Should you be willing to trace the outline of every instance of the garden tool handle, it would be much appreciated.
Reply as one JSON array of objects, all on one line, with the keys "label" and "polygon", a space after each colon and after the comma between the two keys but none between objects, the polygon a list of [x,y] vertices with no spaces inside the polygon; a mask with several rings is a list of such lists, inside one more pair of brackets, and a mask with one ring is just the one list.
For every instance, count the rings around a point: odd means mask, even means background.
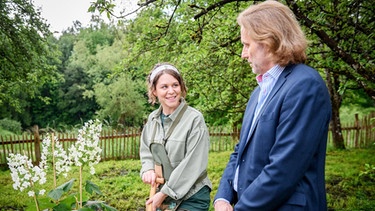
[{"label": "garden tool handle", "polygon": [[[157,184],[153,184],[155,185],[151,185],[150,193],[149,198],[150,198],[154,196],[156,192],[156,188]],[[146,211],[152,211],[152,202],[151,204],[147,204],[146,207]]]},{"label": "garden tool handle", "polygon": [[[151,185],[149,198],[153,197],[155,195],[157,186],[160,184],[164,184],[165,180],[164,182],[164,178],[156,178],[156,183],[153,185]],[[147,206],[146,204],[146,211],[152,211],[152,204],[148,204]]]},{"label": "garden tool handle", "polygon": [[164,178],[157,178],[156,181],[157,184],[164,184],[165,180],[164,182]]}]

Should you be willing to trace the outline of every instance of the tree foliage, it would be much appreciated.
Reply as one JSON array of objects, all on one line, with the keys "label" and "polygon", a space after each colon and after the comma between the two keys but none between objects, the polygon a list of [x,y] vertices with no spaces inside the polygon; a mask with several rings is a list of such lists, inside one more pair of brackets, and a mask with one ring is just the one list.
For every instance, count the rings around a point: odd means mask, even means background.
[{"label": "tree foliage", "polygon": [[113,126],[143,126],[144,112],[145,111],[144,104],[144,98],[135,88],[138,84],[131,79],[128,75],[121,74],[115,76],[113,82],[109,83],[108,85],[103,83],[99,83],[94,86],[95,96],[98,104],[100,105],[101,109],[97,111],[98,115],[101,119],[107,119],[114,124]]},{"label": "tree foliage", "polygon": [[[136,34],[137,38],[133,40],[131,58],[147,58],[147,64],[156,60],[166,60],[176,64],[184,74],[190,89],[189,102],[205,113],[206,121],[211,124],[231,124],[235,126],[239,125],[249,94],[256,84],[249,73],[249,67],[240,62],[239,28],[236,22],[236,18],[239,12],[255,2],[238,0],[200,1],[173,1],[145,0],[138,3],[141,9],[137,17],[130,25],[128,34]],[[349,89],[356,89],[368,96],[366,101],[374,106],[375,93],[374,34],[374,11],[370,2],[365,0],[337,1],[320,0],[316,1],[306,0],[302,1],[286,0],[284,2],[291,8],[304,29],[311,43],[308,53],[309,59],[308,63],[319,71],[326,80],[331,94],[333,117],[334,134],[336,147],[343,148],[339,111],[343,98]],[[100,10],[94,2],[90,9],[96,8],[101,12],[106,11],[113,15],[113,10],[103,5],[113,5],[113,1],[96,1],[102,4]],[[136,61],[133,65],[138,66]]]},{"label": "tree foliage", "polygon": [[[0,118],[9,118],[22,122],[23,126],[38,124],[43,127],[48,124],[61,125],[74,125],[95,117],[105,118],[113,124],[132,125],[141,125],[144,118],[154,107],[147,105],[146,87],[145,80],[149,72],[156,63],[166,61],[175,64],[182,74],[189,89],[187,99],[188,103],[202,111],[209,125],[227,125],[239,128],[249,95],[257,84],[247,62],[242,60],[239,27],[236,22],[237,14],[256,1],[238,0],[198,0],[192,1],[152,0],[138,1],[137,17],[127,19],[126,14],[121,16],[114,13],[115,4],[114,0],[101,0],[93,1],[89,11],[105,12],[110,17],[115,16],[123,18],[119,23],[105,24],[98,16],[94,16],[89,27],[83,29],[78,21],[58,38],[52,37],[44,21],[31,3],[23,0],[8,0],[1,2],[0,27],[1,45],[0,52],[1,66],[0,79]],[[308,52],[308,63],[319,71],[326,80],[331,93],[335,130],[340,135],[339,110],[342,104],[366,107],[374,106],[375,75],[374,68],[374,13],[371,3],[363,0],[335,1],[322,0],[316,1],[306,0],[302,1],[284,0],[296,15],[310,41]]]},{"label": "tree foliage", "polygon": [[123,64],[138,75],[146,75],[155,63],[167,61],[176,65],[182,73],[189,89],[188,96],[189,104],[195,106],[205,114],[207,122],[211,124],[223,124],[238,125],[245,107],[251,89],[255,84],[251,77],[249,66],[240,59],[241,46],[239,42],[239,31],[234,20],[237,12],[241,9],[241,5],[233,5],[229,8],[224,8],[207,17],[196,20],[192,18],[200,9],[200,5],[207,5],[206,1],[198,2],[194,5],[180,2],[166,1],[160,2],[156,1],[152,3],[146,2],[144,7],[134,20],[128,22],[125,38],[131,47],[127,48],[128,56]]},{"label": "tree foliage", "polygon": [[[131,92],[135,89],[130,89],[126,86],[133,87],[136,82],[130,80],[127,84],[122,84],[116,80],[118,69],[122,69],[121,63],[125,56],[123,52],[123,42],[120,38],[121,31],[114,28],[114,27],[99,20],[87,28],[77,28],[77,30],[66,30],[58,42],[60,49],[65,50],[63,64],[60,70],[66,80],[57,87],[56,104],[50,110],[57,108],[61,111],[60,115],[47,117],[53,119],[61,124],[74,125],[92,118],[97,117],[109,120],[115,127],[118,123],[130,125],[129,121],[140,124],[139,116],[143,114],[142,107],[137,106],[140,99],[143,100],[143,96],[138,97],[136,93]],[[125,98],[117,98],[121,90],[131,99],[125,99],[120,105],[132,101],[133,108],[130,104],[125,108],[118,105],[119,101]],[[128,113],[133,114],[132,118],[124,120],[124,116],[131,117]],[[111,84],[116,82],[116,86]],[[115,94],[116,98],[112,98]]]},{"label": "tree foliage", "polygon": [[2,115],[7,116],[17,113],[21,113],[23,108],[27,105],[27,100],[37,96],[47,102],[49,97],[40,95],[39,88],[48,81],[57,82],[60,78],[56,71],[58,52],[55,46],[48,42],[48,38],[51,34],[46,23],[40,16],[40,12],[35,9],[31,1],[23,0],[6,0],[0,2],[0,96],[0,106],[2,109]]},{"label": "tree foliage", "polygon": [[340,88],[344,89],[349,87],[348,84],[352,81],[356,83],[357,87],[365,91],[367,95],[375,99],[375,53],[373,50],[375,46],[375,32],[372,30],[375,26],[375,22],[373,6],[371,2],[363,0],[343,1],[306,1],[304,2],[288,0],[286,1],[302,24],[306,27],[306,31],[313,36],[316,37],[314,49],[315,53],[323,53],[321,49],[325,50],[324,54],[326,54],[320,64],[327,68],[334,75],[340,75],[346,77],[341,80],[341,84]]}]

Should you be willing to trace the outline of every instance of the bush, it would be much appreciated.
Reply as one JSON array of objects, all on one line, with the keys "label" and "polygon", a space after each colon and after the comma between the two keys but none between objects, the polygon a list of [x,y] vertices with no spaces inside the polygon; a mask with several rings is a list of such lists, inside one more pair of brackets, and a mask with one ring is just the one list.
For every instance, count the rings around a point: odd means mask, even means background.
[{"label": "bush", "polygon": [[5,129],[3,130],[7,130],[16,134],[20,134],[22,131],[22,127],[20,122],[14,120],[10,120],[10,119],[5,118],[1,120],[0,121],[0,128]]},{"label": "bush", "polygon": [[363,179],[371,180],[375,182],[375,165],[373,165],[366,163],[365,166],[365,170],[360,172],[359,177],[361,177]]}]

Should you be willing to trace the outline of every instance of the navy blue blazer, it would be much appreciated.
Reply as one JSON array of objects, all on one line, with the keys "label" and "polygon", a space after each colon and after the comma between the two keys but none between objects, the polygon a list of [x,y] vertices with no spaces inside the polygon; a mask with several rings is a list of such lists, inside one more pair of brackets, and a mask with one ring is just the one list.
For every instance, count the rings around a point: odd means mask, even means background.
[{"label": "navy blue blazer", "polygon": [[[240,140],[231,156],[222,176],[215,199],[224,198],[233,204],[236,211],[248,211],[257,210],[261,211],[274,210],[306,210],[321,211],[327,209],[324,173],[327,137],[328,130],[331,117],[331,105],[329,93],[324,81],[316,70],[304,64],[286,66],[267,99],[251,129],[251,125],[260,89],[259,86],[254,90],[248,102],[244,117],[240,136]],[[233,180],[237,166],[239,166],[238,193],[233,188]]]}]

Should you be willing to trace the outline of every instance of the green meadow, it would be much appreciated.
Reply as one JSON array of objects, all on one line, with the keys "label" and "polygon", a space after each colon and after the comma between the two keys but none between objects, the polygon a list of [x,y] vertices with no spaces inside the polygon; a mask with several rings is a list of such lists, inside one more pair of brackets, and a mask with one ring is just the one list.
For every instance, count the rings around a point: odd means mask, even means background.
[{"label": "green meadow", "polygon": [[[363,149],[333,150],[328,150],[326,162],[326,179],[328,206],[330,210],[371,210],[375,205],[375,147]],[[142,183],[139,175],[140,165],[140,160],[119,160],[117,161],[107,161],[99,163],[96,167],[96,174],[92,175],[86,172],[84,180],[87,179],[98,185],[103,195],[90,195],[90,200],[101,200],[114,207],[118,210],[137,210],[144,207],[144,204],[149,193],[149,186]],[[13,182],[11,178],[9,170],[3,169],[0,173],[0,211],[17,210],[26,210],[34,204],[33,198],[29,197],[26,192],[21,192],[14,190],[12,186]],[[216,192],[221,176],[230,155],[231,151],[224,152],[211,152],[209,158],[209,163],[208,172],[213,184],[212,199]],[[78,171],[73,170],[67,178],[58,178],[58,185],[63,183],[73,178],[78,178]],[[53,187],[52,171],[48,177],[48,181],[44,186],[48,192],[48,187]],[[74,185],[71,190],[72,193],[78,192],[78,181],[75,181]]]}]

